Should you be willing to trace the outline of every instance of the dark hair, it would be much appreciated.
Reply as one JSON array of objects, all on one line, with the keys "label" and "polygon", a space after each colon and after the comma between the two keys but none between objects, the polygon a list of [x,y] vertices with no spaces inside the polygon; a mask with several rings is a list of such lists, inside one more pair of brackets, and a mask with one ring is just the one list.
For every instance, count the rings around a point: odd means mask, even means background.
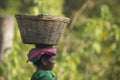
[{"label": "dark hair", "polygon": [[43,57],[46,61],[47,60],[52,57],[51,55],[47,54],[43,54],[40,58],[40,59],[35,61],[35,62],[32,63],[36,66],[43,64],[42,61]]}]

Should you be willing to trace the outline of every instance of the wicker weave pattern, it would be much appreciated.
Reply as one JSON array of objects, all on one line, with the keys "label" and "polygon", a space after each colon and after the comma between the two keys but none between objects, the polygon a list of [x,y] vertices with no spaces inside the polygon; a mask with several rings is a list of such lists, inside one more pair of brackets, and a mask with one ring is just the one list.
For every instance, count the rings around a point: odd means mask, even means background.
[{"label": "wicker weave pattern", "polygon": [[63,33],[63,31],[65,27],[69,21],[69,18],[63,18],[65,19],[58,17],[57,19],[56,15],[54,18],[54,16],[50,17],[52,16],[46,16],[45,14],[45,17],[42,15],[41,19],[39,15],[39,17],[34,16],[22,15],[16,15],[16,16],[18,23],[18,24],[20,31],[23,42],[23,43],[28,44],[45,44],[56,45],[58,43],[62,33]]}]

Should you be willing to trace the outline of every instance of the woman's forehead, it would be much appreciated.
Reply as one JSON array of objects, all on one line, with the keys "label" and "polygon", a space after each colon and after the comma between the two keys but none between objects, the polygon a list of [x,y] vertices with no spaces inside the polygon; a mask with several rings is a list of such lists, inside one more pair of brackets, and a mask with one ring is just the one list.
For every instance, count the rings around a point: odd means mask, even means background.
[{"label": "woman's forehead", "polygon": [[53,56],[50,58],[55,58],[57,56]]}]

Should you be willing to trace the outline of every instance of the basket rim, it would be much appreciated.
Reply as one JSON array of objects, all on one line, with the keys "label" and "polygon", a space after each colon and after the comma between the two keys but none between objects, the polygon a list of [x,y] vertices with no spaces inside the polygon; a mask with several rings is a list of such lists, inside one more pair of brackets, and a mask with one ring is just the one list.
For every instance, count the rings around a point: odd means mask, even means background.
[{"label": "basket rim", "polygon": [[36,20],[50,21],[58,21],[68,23],[70,22],[70,18],[64,17],[59,17],[54,15],[48,14],[40,14],[36,15],[26,14],[17,14],[14,16],[18,19],[29,19],[33,20],[31,19]]}]

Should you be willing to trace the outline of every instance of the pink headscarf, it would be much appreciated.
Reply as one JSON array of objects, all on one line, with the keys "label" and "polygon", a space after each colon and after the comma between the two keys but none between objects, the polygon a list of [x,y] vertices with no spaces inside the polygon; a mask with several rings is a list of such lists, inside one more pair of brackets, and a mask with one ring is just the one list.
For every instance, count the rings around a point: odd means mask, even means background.
[{"label": "pink headscarf", "polygon": [[53,55],[51,56],[56,55],[56,49],[51,47],[48,48],[34,48],[30,50],[28,54],[27,53],[28,58],[27,62],[32,61],[34,58],[38,60],[40,59],[41,55],[46,54]]}]

